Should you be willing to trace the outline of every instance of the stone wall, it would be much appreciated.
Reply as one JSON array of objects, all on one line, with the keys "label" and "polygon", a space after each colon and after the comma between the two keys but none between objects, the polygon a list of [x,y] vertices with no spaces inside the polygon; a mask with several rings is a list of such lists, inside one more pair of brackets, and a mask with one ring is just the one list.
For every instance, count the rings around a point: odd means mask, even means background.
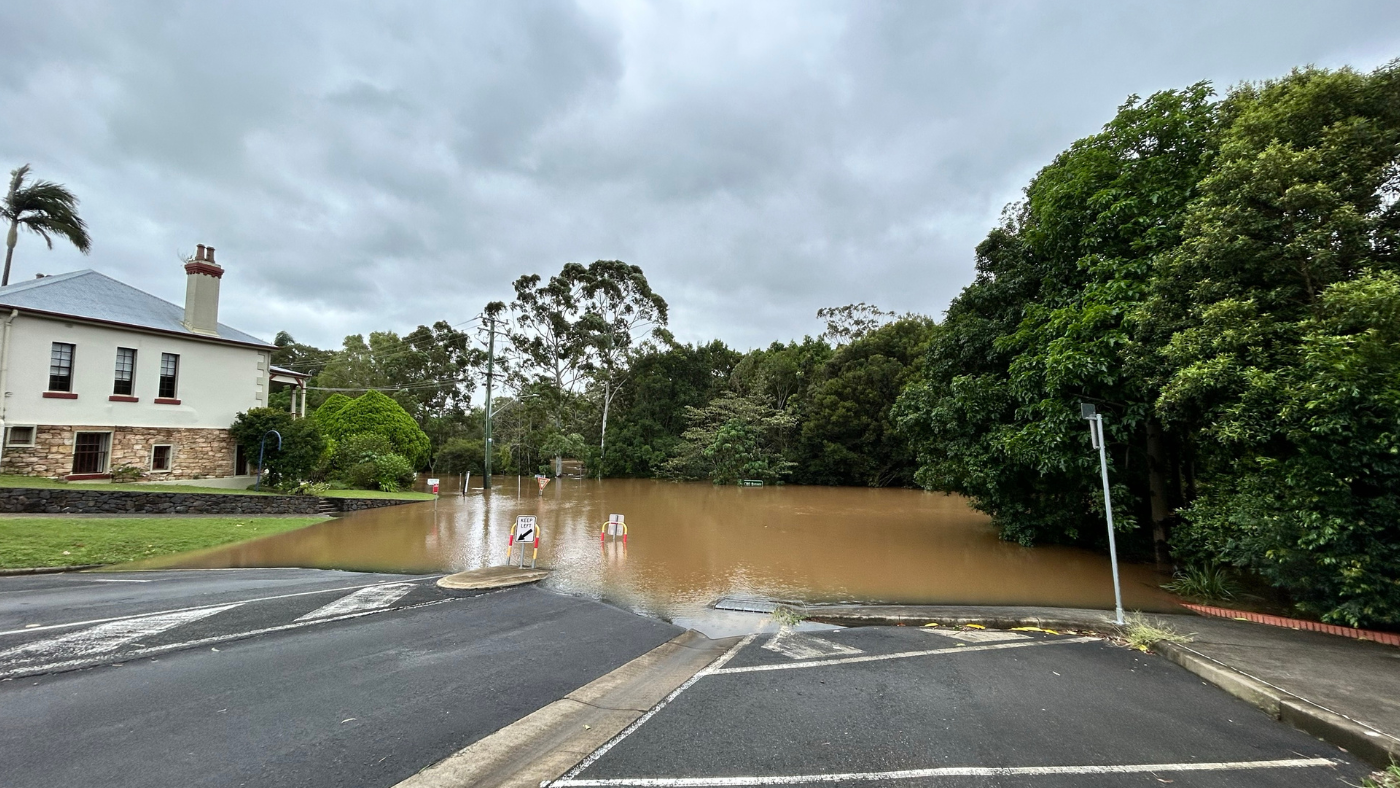
[{"label": "stone wall", "polygon": [[[42,425],[35,428],[35,447],[5,447],[0,473],[61,478],[72,473],[74,435],[78,432],[111,432],[109,468],[121,465],[135,466],[148,473],[148,480],[213,478],[233,475],[234,443],[227,429],[106,426],[62,426]],[[158,444],[172,445],[171,471],[167,472],[151,472],[152,447]]]},{"label": "stone wall", "polygon": [[392,499],[318,498],[314,496],[252,495],[205,493],[144,492],[120,490],[103,490],[100,485],[80,488],[0,488],[0,512],[9,513],[132,514],[260,514],[311,515],[316,514],[322,501],[330,502],[338,511],[350,511],[421,502],[410,500]]}]

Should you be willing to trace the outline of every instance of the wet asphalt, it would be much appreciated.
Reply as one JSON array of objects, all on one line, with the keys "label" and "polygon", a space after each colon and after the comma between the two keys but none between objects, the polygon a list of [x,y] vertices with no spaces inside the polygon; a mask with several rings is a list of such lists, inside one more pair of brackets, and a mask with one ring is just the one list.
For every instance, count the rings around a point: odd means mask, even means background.
[{"label": "wet asphalt", "polygon": [[[89,574],[0,578],[0,676],[0,782],[3,786],[390,786],[679,634],[677,627],[594,602],[529,587],[463,597],[442,592],[429,577],[287,569]],[[1033,631],[1004,635],[892,627],[756,635],[712,675],[705,675],[571,778],[582,785],[681,784],[813,784],[919,786],[1355,786],[1368,770],[1343,751],[1275,721],[1163,659],[1101,640]],[[1243,764],[1232,771],[1191,772],[1165,766],[1138,773],[988,774],[987,769],[1174,764]],[[218,610],[122,641],[125,616],[153,617]],[[387,591],[386,601],[327,620],[305,620],[319,609]],[[984,771],[968,775],[909,776],[911,771],[967,767]],[[1293,768],[1251,766],[1261,761],[1316,759],[1327,763]],[[103,650],[74,633],[113,633]]]},{"label": "wet asphalt", "polygon": [[[75,630],[22,631],[25,623],[46,625],[205,605],[255,600],[89,658],[81,668],[0,680],[0,784],[12,788],[36,786],[389,786],[674,637],[680,629],[601,604],[526,587],[468,597],[449,596],[422,578],[297,570],[253,570],[244,572],[107,574],[110,579],[151,579],[154,583],[95,583],[92,575],[0,578],[1,631],[0,656],[28,642],[30,660],[55,638]],[[296,624],[296,618],[352,592],[348,588],[376,582],[413,582],[414,586],[389,608],[342,620]],[[270,600],[267,596],[319,592]]]},{"label": "wet asphalt", "polygon": [[[862,775],[834,783],[961,788],[965,786],[1274,786],[1285,787],[1357,785],[1369,770],[1339,749],[1279,723],[1163,659],[1097,639],[1075,643],[1072,635],[1026,633],[1009,648],[977,650],[978,645],[918,628],[871,627],[816,634],[821,639],[859,651],[797,660],[763,647],[770,636],[760,635],[724,666],[727,671],[701,679],[573,778],[579,781],[661,779],[700,781],[717,778],[753,778],[737,784],[780,784],[774,778],[841,774]],[[1163,769],[1137,774],[1086,774],[877,776],[882,773],[955,767],[1056,767],[1192,763],[1239,763],[1305,758],[1329,758],[1331,765],[1204,772]],[[833,660],[947,649],[952,653],[821,665]]]}]

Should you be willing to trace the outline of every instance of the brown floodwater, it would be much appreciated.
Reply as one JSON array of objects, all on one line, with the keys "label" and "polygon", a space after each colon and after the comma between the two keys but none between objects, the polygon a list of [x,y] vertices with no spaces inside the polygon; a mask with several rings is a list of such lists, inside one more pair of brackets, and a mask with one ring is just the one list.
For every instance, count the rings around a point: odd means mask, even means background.
[{"label": "brown floodwater", "polygon": [[[559,479],[538,494],[533,478],[497,477],[493,492],[445,493],[436,501],[357,512],[298,530],[235,545],[145,562],[140,567],[308,567],[419,573],[457,571],[505,563],[509,529],[517,514],[537,514],[542,530],[539,564],[555,570],[545,584],[561,591],[603,599],[641,613],[673,620],[694,618],[721,596],[747,596],[789,601],[1026,605],[1109,608],[1114,604],[1107,556],[1067,547],[1025,547],[1000,541],[988,520],[959,497],[913,490],[793,486],[746,488],[645,480]],[[1163,580],[1148,566],[1129,564],[1122,566],[1125,607],[1162,612],[1173,608],[1172,598],[1157,586]],[[600,543],[599,530],[611,512],[624,514],[630,535],[626,543]],[[444,491],[458,489],[458,479],[442,478]]]}]

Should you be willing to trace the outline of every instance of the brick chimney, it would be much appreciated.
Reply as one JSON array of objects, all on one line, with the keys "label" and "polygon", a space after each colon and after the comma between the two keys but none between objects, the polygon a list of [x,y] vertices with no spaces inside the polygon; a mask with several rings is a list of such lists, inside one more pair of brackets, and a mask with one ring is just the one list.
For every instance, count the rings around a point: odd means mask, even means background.
[{"label": "brick chimney", "polygon": [[214,248],[199,244],[194,257],[185,264],[187,283],[184,324],[186,328],[195,333],[217,336],[219,293],[223,269],[214,262]]}]

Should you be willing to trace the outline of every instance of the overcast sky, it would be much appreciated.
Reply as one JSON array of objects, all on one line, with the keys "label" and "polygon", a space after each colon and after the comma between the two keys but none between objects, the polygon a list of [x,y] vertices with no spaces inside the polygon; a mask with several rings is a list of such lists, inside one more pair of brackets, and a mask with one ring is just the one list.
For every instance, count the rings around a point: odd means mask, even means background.
[{"label": "overcast sky", "polygon": [[1274,77],[1302,63],[1370,69],[1400,55],[1400,2],[871,2],[536,3],[88,2],[10,0],[0,5],[0,163],[6,171],[24,162],[76,192],[95,241],[89,257],[22,236],[12,281],[89,266],[180,304],[184,287],[179,258],[205,242],[225,267],[221,320],[269,340],[278,329],[320,346],[338,346],[344,334],[468,320],[524,273],[552,274],[568,261],[619,259],[638,264],[672,307],[672,330],[684,341],[720,338],[741,349],[820,332],[816,309],[864,300],[888,309],[939,315],[972,275],[973,249],[1036,170],[1075,139],[1096,131],[1128,96],[1210,80],[1222,90],[1240,81]]}]

